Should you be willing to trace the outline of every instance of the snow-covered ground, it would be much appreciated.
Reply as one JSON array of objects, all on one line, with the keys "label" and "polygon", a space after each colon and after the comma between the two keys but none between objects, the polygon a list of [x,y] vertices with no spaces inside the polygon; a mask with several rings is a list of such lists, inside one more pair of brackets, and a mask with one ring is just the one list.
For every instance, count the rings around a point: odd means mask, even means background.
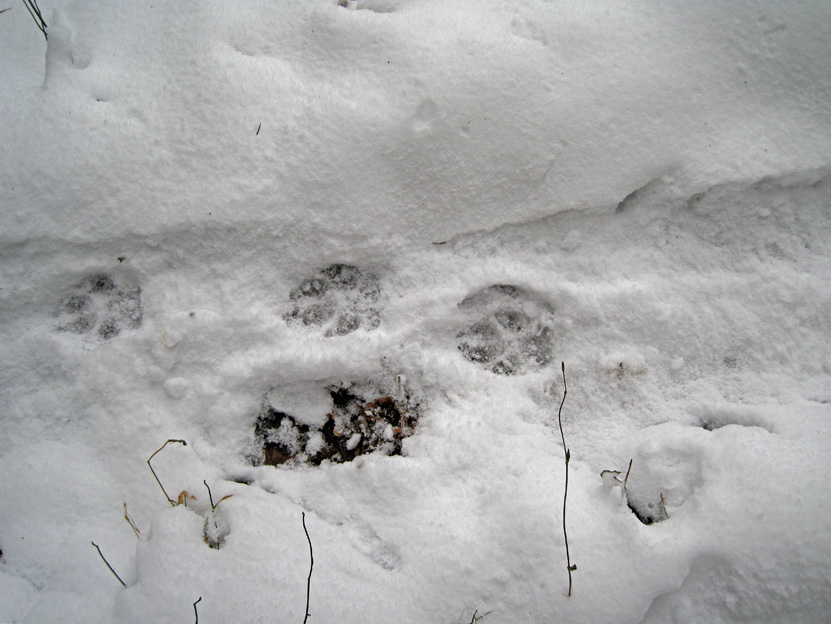
[{"label": "snow-covered ground", "polygon": [[[303,516],[314,551],[308,622],[501,623],[826,622],[831,603],[831,207],[831,3],[470,0],[247,1],[41,0],[48,44],[22,4],[9,0],[0,28],[0,622],[304,622],[310,560]],[[563,391],[561,361],[569,384],[561,421],[570,453],[567,525],[574,586],[570,599],[562,524],[565,460],[557,414]],[[167,501],[146,461],[169,438],[151,464],[175,506]],[[126,585],[122,587],[90,542],[94,542]]]}]

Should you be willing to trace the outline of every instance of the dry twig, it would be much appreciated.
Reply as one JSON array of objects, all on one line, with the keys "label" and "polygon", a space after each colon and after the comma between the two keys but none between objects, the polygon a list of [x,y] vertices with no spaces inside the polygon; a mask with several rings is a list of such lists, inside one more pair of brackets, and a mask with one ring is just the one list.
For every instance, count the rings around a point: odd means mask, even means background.
[{"label": "dry twig", "polygon": [[47,25],[44,20],[41,11],[38,6],[37,0],[23,0],[24,4],[35,22],[39,30],[43,33],[46,40],[48,41],[48,36],[46,31]]},{"label": "dry twig", "polygon": [[564,361],[561,366],[564,386],[563,395],[558,412],[558,422],[562,440],[565,459],[565,481],[563,511],[563,528],[565,547],[567,558],[567,565],[569,581],[568,592],[568,597],[571,597],[572,591],[572,572],[577,570],[577,566],[571,564],[567,534],[566,521],[566,517],[568,486],[570,455],[570,450],[567,448],[562,423],[562,410],[567,394],[567,387]]},{"label": "dry twig", "polygon": [[101,551],[99,546],[93,542],[90,543],[97,549],[100,556],[109,569],[122,585],[124,588],[126,585],[122,579],[119,576],[108,562]]},{"label": "dry twig", "polygon": [[169,439],[147,459],[147,463],[153,475],[171,506],[175,507],[177,503],[172,500],[167,493],[155,472],[151,464],[151,461],[155,455],[165,448],[166,445],[170,443],[179,443],[186,447],[187,441],[180,439]]},{"label": "dry twig", "polygon": [[127,510],[127,502],[123,502],[124,512],[124,518],[129,524],[133,530],[137,538],[141,538],[141,533],[137,526],[130,516]]},{"label": "dry twig", "polygon": [[302,521],[304,530],[309,544],[310,554],[310,568],[307,580],[306,601],[305,614],[303,622],[305,624],[310,616],[309,610],[310,596],[310,585],[314,562],[312,544],[305,522],[305,511],[302,514]]},{"label": "dry twig", "polygon": [[626,491],[629,477],[632,467],[633,459],[630,459],[629,465],[627,471],[625,478],[623,482],[622,491],[622,499],[625,499],[626,495]]}]

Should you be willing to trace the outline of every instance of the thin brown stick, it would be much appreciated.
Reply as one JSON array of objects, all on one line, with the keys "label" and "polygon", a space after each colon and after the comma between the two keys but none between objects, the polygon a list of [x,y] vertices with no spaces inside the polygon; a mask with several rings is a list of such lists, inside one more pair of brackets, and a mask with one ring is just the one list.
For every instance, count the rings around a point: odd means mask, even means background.
[{"label": "thin brown stick", "polygon": [[476,617],[478,613],[478,610],[475,610],[471,620],[470,624],[475,624],[476,620]]},{"label": "thin brown stick", "polygon": [[567,558],[567,566],[569,582],[568,591],[568,597],[572,596],[572,572],[577,570],[577,566],[571,564],[567,534],[566,519],[568,484],[570,456],[570,450],[567,448],[562,423],[562,411],[567,395],[567,386],[564,361],[561,366],[564,386],[563,395],[558,412],[558,422],[562,440],[565,459],[565,480],[563,510],[563,530],[566,554]]},{"label": "thin brown stick", "polygon": [[625,500],[626,494],[626,490],[628,481],[632,466],[633,460],[634,459],[630,459],[630,460],[627,472],[623,483],[622,490],[622,498],[624,498]]},{"label": "thin brown stick", "polygon": [[306,535],[310,551],[310,568],[307,580],[305,614],[303,622],[305,624],[310,616],[309,610],[310,598],[310,585],[314,563],[312,543],[305,523],[305,512],[302,512],[302,518],[303,528]]},{"label": "thin brown stick", "polygon": [[133,530],[137,538],[141,538],[141,533],[137,526],[133,520],[130,516],[127,510],[127,502],[123,502],[124,512],[124,518],[129,524]]},{"label": "thin brown stick", "polygon": [[198,614],[197,605],[202,599],[201,595],[193,604],[193,606],[195,614],[195,624],[198,624]]},{"label": "thin brown stick", "polygon": [[126,585],[122,579],[119,576],[108,562],[104,556],[99,546],[93,542],[91,543],[97,550],[101,558],[115,577],[116,577],[123,587],[126,587]]},{"label": "thin brown stick", "polygon": [[147,459],[147,463],[155,479],[159,485],[168,502],[174,507],[176,506],[176,502],[171,499],[165,490],[161,482],[155,472],[151,464],[151,461],[155,455],[165,448],[166,445],[170,443],[178,443],[187,446],[187,441],[180,439],[169,439]]}]

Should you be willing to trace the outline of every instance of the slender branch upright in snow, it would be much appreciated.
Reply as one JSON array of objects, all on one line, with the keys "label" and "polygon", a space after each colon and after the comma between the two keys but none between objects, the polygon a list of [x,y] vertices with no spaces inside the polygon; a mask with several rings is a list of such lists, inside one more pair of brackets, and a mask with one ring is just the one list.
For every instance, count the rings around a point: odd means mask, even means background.
[{"label": "slender branch upright in snow", "polygon": [[305,614],[303,624],[306,624],[307,620],[310,615],[309,611],[310,595],[310,585],[314,563],[312,543],[305,523],[305,511],[302,514],[302,520],[304,531],[308,541],[310,552],[310,568],[307,580],[306,601]]},{"label": "slender branch upright in snow", "polygon": [[169,439],[147,459],[147,463],[153,475],[171,506],[175,507],[176,503],[169,497],[162,484],[155,472],[151,464],[151,461],[155,455],[165,448],[168,443],[178,443],[187,446],[187,441],[180,439]]},{"label": "slender branch upright in snow", "polygon": [[43,33],[46,40],[48,41],[48,36],[46,31],[47,25],[44,20],[41,12],[37,4],[37,0],[23,0],[24,4],[35,22],[39,30]]},{"label": "slender branch upright in snow", "polygon": [[571,597],[572,591],[572,572],[576,570],[577,566],[571,564],[570,557],[567,534],[566,521],[566,512],[568,488],[568,483],[570,456],[570,452],[566,445],[562,423],[562,410],[567,394],[567,387],[564,361],[562,364],[562,372],[564,387],[563,394],[558,413],[558,422],[562,440],[565,459],[565,481],[563,511],[563,530],[567,560],[567,565],[569,581],[568,592],[568,597]]},{"label": "slender branch upright in snow", "polygon": [[630,459],[629,465],[626,474],[623,484],[622,489],[622,500],[626,499],[627,486],[632,466],[633,460],[634,459]]},{"label": "slender branch upright in snow", "polygon": [[141,538],[141,533],[137,526],[133,520],[130,516],[127,510],[127,505],[126,501],[123,502],[124,512],[124,517],[131,527],[135,534],[137,538]]},{"label": "slender branch upright in snow", "polygon": [[101,558],[107,566],[112,573],[122,585],[124,588],[126,585],[124,582],[109,563],[104,556],[99,546],[94,542],[90,543],[95,547],[99,554]]},{"label": "slender branch upright in snow", "polygon": [[198,612],[197,605],[202,599],[201,595],[193,604],[193,606],[195,614],[195,624],[198,624]]}]

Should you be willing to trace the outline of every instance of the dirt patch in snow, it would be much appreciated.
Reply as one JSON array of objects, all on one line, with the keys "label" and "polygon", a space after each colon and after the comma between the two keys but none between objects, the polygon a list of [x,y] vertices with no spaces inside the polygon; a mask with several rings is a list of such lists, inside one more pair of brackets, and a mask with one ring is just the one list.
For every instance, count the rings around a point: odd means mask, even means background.
[{"label": "dirt patch in snow", "polygon": [[373,383],[336,383],[317,388],[317,397],[301,406],[297,404],[297,388],[274,389],[267,395],[253,428],[258,448],[252,463],[276,466],[286,464],[301,464],[318,465],[325,461],[344,463],[369,453],[392,455],[402,455],[403,440],[414,433],[419,418],[419,404],[405,393],[385,393]]}]

